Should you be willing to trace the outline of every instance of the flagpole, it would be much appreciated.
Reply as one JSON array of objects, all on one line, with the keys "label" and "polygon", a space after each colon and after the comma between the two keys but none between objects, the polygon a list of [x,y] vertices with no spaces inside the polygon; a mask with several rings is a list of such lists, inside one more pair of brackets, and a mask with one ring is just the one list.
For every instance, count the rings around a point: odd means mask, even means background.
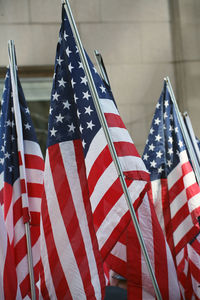
[{"label": "flagpole", "polygon": [[[26,174],[25,169],[24,154],[23,139],[22,124],[20,108],[19,104],[18,89],[17,79],[16,64],[16,56],[14,42],[13,40],[9,40],[8,45],[9,62],[11,78],[13,96],[13,100],[15,119],[16,124],[17,138],[18,148],[21,151],[22,165],[20,168],[20,177],[25,179],[25,183],[26,193],[25,198],[23,193],[22,197],[22,202],[23,202],[23,200],[28,207],[27,187]],[[36,300],[35,281],[34,277],[33,262],[31,242],[31,237],[29,220],[25,220],[25,228],[27,247],[28,266],[30,278],[31,294],[31,296],[32,300]],[[22,205],[23,208],[23,203]]]},{"label": "flagpole", "polygon": [[171,85],[169,77],[167,77],[163,79],[166,81],[169,92],[174,105],[179,123],[186,145],[189,155],[191,159],[192,164],[196,178],[199,185],[200,183],[200,171],[199,164],[192,145],[190,138],[181,114],[179,110],[177,102]]},{"label": "flagpole", "polygon": [[103,60],[103,59],[101,55],[97,50],[94,50],[95,56],[100,72],[103,79],[110,88],[110,84],[108,76],[106,70]]},{"label": "flagpole", "polygon": [[104,115],[101,108],[97,91],[88,63],[83,46],[81,42],[80,38],[73,16],[68,0],[62,0],[65,5],[65,9],[72,29],[73,33],[79,52],[82,63],[84,68],[88,83],[89,87],[94,103],[98,116],[106,138],[109,148],[112,157],[119,177],[125,197],[135,228],[141,248],[143,254],[145,259],[150,276],[152,281],[156,296],[158,300],[162,300],[161,294],[155,277],[144,241],[135,212],[134,210],[124,177],[122,169],[118,159],[116,151],[112,140],[110,136],[108,126]]},{"label": "flagpole", "polygon": [[185,112],[183,113],[184,119],[186,126],[188,132],[194,149],[194,151],[196,155],[199,165],[200,167],[200,152],[196,139],[193,128],[191,122],[190,118],[187,112]]}]

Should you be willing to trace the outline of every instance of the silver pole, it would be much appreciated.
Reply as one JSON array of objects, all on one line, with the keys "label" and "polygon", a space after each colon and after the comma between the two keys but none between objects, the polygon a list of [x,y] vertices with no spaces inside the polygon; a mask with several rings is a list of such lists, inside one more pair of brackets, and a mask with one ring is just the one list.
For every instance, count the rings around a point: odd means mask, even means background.
[{"label": "silver pole", "polygon": [[94,50],[95,56],[100,72],[103,79],[106,83],[109,87],[110,85],[110,84],[107,74],[103,61],[101,54],[96,50]]},{"label": "silver pole", "polygon": [[[15,41],[9,40],[8,45],[9,62],[11,78],[13,97],[13,101],[15,117],[17,136],[18,149],[21,149],[21,155],[23,163],[22,164],[22,168],[20,168],[20,173],[25,180],[26,190],[27,192],[27,185],[25,168],[24,159],[23,135],[22,130],[22,124],[20,108],[19,104],[18,89],[17,81],[16,62],[16,56],[14,42]],[[27,246],[28,268],[30,277],[31,295],[32,300],[36,300],[35,281],[34,276],[33,265],[32,250],[31,243],[30,230],[30,226],[29,222],[25,222],[25,229],[27,245]],[[28,204],[27,194],[25,200]]]},{"label": "silver pole", "polygon": [[179,123],[187,149],[190,156],[194,172],[195,173],[198,184],[200,184],[200,170],[198,162],[192,145],[189,135],[184,122],[181,114],[179,110],[175,96],[171,85],[169,77],[163,79],[166,81],[169,92],[174,105]]},{"label": "silver pole", "polygon": [[135,212],[132,205],[130,197],[124,177],[121,166],[119,162],[115,148],[112,140],[110,136],[108,126],[104,115],[101,108],[97,91],[88,63],[80,38],[73,16],[68,0],[64,0],[65,2],[65,7],[66,11],[76,42],[79,52],[82,63],[85,71],[88,82],[89,87],[99,119],[105,135],[109,148],[112,157],[122,186],[125,197],[135,228],[140,244],[142,252],[144,256],[147,266],[154,288],[156,296],[158,300],[162,300],[161,294],[155,277],[144,241],[137,219]]},{"label": "silver pole", "polygon": [[194,132],[190,118],[187,112],[184,112],[183,115],[187,130],[189,135],[195,152],[199,165],[200,167],[200,152],[197,142]]}]

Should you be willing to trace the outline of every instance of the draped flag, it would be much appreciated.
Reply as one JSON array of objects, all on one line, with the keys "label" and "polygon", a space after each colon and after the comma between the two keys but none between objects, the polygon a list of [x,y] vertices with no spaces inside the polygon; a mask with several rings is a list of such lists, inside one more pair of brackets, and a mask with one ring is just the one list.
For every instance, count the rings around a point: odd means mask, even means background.
[{"label": "draped flag", "polygon": [[[96,232],[99,247],[103,260],[107,256],[130,219],[130,217],[118,176],[107,145],[103,130],[100,125],[88,86],[86,77],[66,14],[63,7],[63,17],[57,49],[55,64],[55,70],[50,109],[48,143],[45,171],[45,188],[46,196],[43,200],[42,209],[43,226],[42,230],[44,238],[42,261],[44,270],[41,284],[43,294],[47,298],[53,295],[60,299],[67,294],[68,298],[78,295],[89,299],[88,285],[96,291],[96,297],[101,298],[101,290],[103,286],[95,235],[92,229],[93,225]],[[99,95],[101,104],[122,166],[133,202],[137,206],[146,190],[149,175],[120,117],[112,96],[111,92],[107,89],[88,58],[91,70]],[[84,259],[87,263],[85,268],[80,259]]]},{"label": "draped flag", "polygon": [[[23,140],[24,153],[25,157],[22,160],[22,154],[18,146],[19,146],[14,113],[13,98],[10,74],[10,70],[8,69],[6,76],[2,102],[1,122],[0,133],[0,200],[4,213],[4,217],[11,247],[13,253],[17,275],[17,279],[21,290],[22,298],[30,294],[30,282],[28,268],[27,248],[25,230],[25,222],[30,221],[31,242],[35,280],[36,282],[39,277],[40,249],[39,239],[40,235],[40,213],[41,199],[43,188],[43,175],[44,163],[40,148],[37,142],[29,110],[26,104],[22,88],[18,78],[18,89],[20,110],[22,122]],[[23,160],[25,163],[26,179],[20,177]],[[22,197],[28,196],[28,206],[24,207]],[[25,179],[27,183],[27,189],[26,191]],[[12,285],[12,281],[8,284]]]},{"label": "draped flag", "polygon": [[199,231],[198,217],[200,214],[200,189],[196,181],[195,176],[189,161],[187,152],[174,106],[168,90],[166,82],[165,82],[163,90],[157,105],[144,153],[143,158],[147,168],[150,172],[152,187],[154,205],[160,223],[174,257],[175,258],[178,253]]},{"label": "draped flag", "polygon": [[[166,242],[155,212],[152,200],[151,191],[148,191],[145,196],[140,206],[137,211],[137,217],[147,250],[152,267],[163,299],[180,299],[180,291],[175,267],[171,252],[167,243]],[[118,242],[112,250],[106,261],[111,269],[121,275],[127,280],[128,290],[128,298],[132,299],[133,298],[146,300],[155,299],[155,293],[151,278],[135,231],[131,221],[127,229],[120,238]]]},{"label": "draped flag", "polygon": [[4,220],[3,217],[2,210],[0,207],[0,262],[0,266],[1,264],[0,273],[0,299],[10,300],[11,299],[22,299],[20,291],[17,280],[16,270],[14,260],[13,253],[12,253],[7,233]]}]

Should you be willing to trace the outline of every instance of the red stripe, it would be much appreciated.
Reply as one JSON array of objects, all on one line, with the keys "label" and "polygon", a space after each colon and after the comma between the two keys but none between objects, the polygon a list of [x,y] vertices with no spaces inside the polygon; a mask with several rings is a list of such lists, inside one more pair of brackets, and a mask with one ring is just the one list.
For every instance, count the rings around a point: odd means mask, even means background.
[{"label": "red stripe", "polygon": [[[46,196],[47,195],[43,194],[41,212],[42,210],[42,220],[47,250],[48,255],[48,259],[51,272],[52,279],[57,298],[60,299],[72,299],[72,295],[71,295],[67,281],[64,274],[57,250],[56,249],[56,245],[54,240],[53,233],[49,216]],[[41,280],[41,291],[44,299],[48,299],[45,280],[44,281],[45,275],[45,273],[42,273]]]},{"label": "red stripe", "polygon": [[16,299],[17,291],[17,278],[14,260],[11,250],[9,242],[9,240],[7,237],[7,250],[4,267],[3,281],[4,291],[5,300],[7,300]]},{"label": "red stripe", "polygon": [[99,155],[96,159],[90,171],[88,178],[88,183],[90,195],[91,196],[95,187],[97,182],[102,175],[103,173],[113,161],[109,151],[108,146],[106,146]]},{"label": "red stripe", "polygon": [[175,256],[177,254],[178,254],[181,249],[190,241],[199,233],[199,227],[197,224],[196,226],[194,225],[182,238],[179,243],[178,243],[174,249]]},{"label": "red stripe", "polygon": [[32,182],[27,182],[28,196],[28,197],[32,197],[41,198],[44,190],[43,184],[36,183]]},{"label": "red stripe", "polygon": [[10,206],[12,202],[12,195],[13,189],[11,185],[5,182],[4,181],[3,195],[4,211],[4,219],[8,218],[7,217],[8,212],[10,208]]},{"label": "red stripe", "polygon": [[18,151],[18,155],[19,163],[18,161],[20,167],[22,164],[22,158],[21,153],[22,152]]},{"label": "red stripe", "polygon": [[41,170],[43,171],[44,169],[44,162],[43,158],[40,157],[36,155],[29,154],[25,154],[25,164],[26,168],[30,169]]},{"label": "red stripe", "polygon": [[115,127],[122,128],[126,129],[126,128],[120,116],[113,113],[104,113],[108,126],[109,127]]},{"label": "red stripe", "polygon": [[[63,220],[71,245],[80,273],[85,291],[85,294],[89,297],[95,297],[93,286],[90,284],[91,280],[90,273],[87,256],[79,223],[74,205],[73,199],[71,193],[70,187],[67,179],[60,149],[58,145],[54,145],[54,150],[50,146],[49,153],[51,170],[59,206],[62,213]],[[55,151],[57,151],[57,154],[55,158]],[[67,195],[67,197],[63,197],[63,195]]]},{"label": "red stripe", "polygon": [[81,186],[82,193],[85,210],[87,217],[89,229],[90,234],[94,253],[96,264],[97,262],[97,268],[100,282],[102,299],[104,298],[104,293],[105,279],[102,264],[102,259],[100,255],[96,234],[94,228],[92,212],[90,201],[88,197],[88,188],[86,176],[86,172],[83,153],[82,149],[82,145],[81,141],[74,141],[74,145],[75,155],[78,159],[76,160],[77,164],[78,173]]},{"label": "red stripe", "polygon": [[183,191],[185,187],[184,185],[183,176],[177,180],[169,190],[169,203],[172,203],[175,198],[176,200],[177,195],[178,195]]},{"label": "red stripe", "polygon": [[[179,209],[175,215],[171,220],[173,229],[173,232],[177,229],[180,224],[189,216],[188,204],[187,203],[180,208]],[[187,227],[186,230],[188,229]]]},{"label": "red stripe", "polygon": [[15,201],[15,202],[13,206],[13,218],[14,226],[15,226],[17,222],[18,222],[21,217],[22,219],[22,201],[21,197],[19,198]]},{"label": "red stripe", "polygon": [[[121,142],[114,142],[114,144],[118,157],[129,156],[131,156],[140,157],[140,156],[136,148],[133,143],[128,142],[124,142],[120,141]],[[133,159],[135,158],[130,158]]]},{"label": "red stripe", "polygon": [[22,194],[26,194],[26,190],[25,179],[20,179],[21,192]]}]

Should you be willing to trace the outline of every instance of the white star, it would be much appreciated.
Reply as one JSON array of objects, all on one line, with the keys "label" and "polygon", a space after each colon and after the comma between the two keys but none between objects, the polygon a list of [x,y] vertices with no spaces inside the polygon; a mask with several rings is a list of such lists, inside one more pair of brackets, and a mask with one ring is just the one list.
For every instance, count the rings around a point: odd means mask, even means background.
[{"label": "white star", "polygon": [[168,116],[166,112],[165,112],[163,116],[165,120]]},{"label": "white star", "polygon": [[154,151],[155,146],[152,144],[150,145],[149,146],[149,151]]},{"label": "white star", "polygon": [[155,168],[156,167],[156,163],[154,159],[152,162],[150,162],[151,167]]},{"label": "white star", "polygon": [[76,48],[76,53],[80,52],[79,51],[77,46],[75,46]]},{"label": "white star", "polygon": [[50,116],[53,110],[52,106],[51,108],[50,106],[49,112]]},{"label": "white star", "polygon": [[168,149],[168,154],[171,155],[173,154],[173,149],[171,148]]},{"label": "white star", "polygon": [[168,159],[167,164],[170,168],[171,167],[172,163],[170,159],[169,161]]},{"label": "white star", "polygon": [[150,134],[153,134],[154,130],[152,127],[150,130]]},{"label": "white star", "polygon": [[102,85],[101,84],[100,88],[102,92],[102,93],[106,93],[106,88]]},{"label": "white star", "polygon": [[76,104],[78,102],[76,101],[80,98],[76,97],[76,94],[74,94],[74,100]]},{"label": "white star", "polygon": [[29,108],[27,107],[26,106],[25,111],[26,113],[30,114]]},{"label": "white star", "polygon": [[60,55],[59,58],[57,60],[58,63],[61,67],[61,64],[63,60],[64,59],[61,59]]},{"label": "white star", "polygon": [[165,100],[164,104],[166,108],[169,106],[168,100]]},{"label": "white star", "polygon": [[67,99],[64,103],[63,101],[64,108],[63,109],[65,109],[65,108],[70,109],[71,104],[68,102],[68,101]]},{"label": "white star", "polygon": [[92,130],[95,125],[92,123],[92,119],[90,122],[87,122],[87,126],[88,124],[87,128],[90,128]]},{"label": "white star", "polygon": [[56,91],[55,94],[52,95],[53,99],[54,100],[58,101],[58,97],[60,96]]},{"label": "white star", "polygon": [[2,164],[3,166],[4,162],[4,158],[0,158],[0,164]]},{"label": "white star", "polygon": [[155,120],[154,124],[157,125],[159,125],[160,121],[161,122],[159,118],[155,119]]},{"label": "white star", "polygon": [[93,65],[94,72],[97,73],[98,73],[95,67]]},{"label": "white star", "polygon": [[5,150],[5,148],[2,144],[1,151],[4,152]]},{"label": "white star", "polygon": [[64,31],[64,37],[63,35],[65,42],[67,40],[68,34],[67,36],[66,31]]},{"label": "white star", "polygon": [[178,133],[178,127],[175,127],[174,129],[175,133]]},{"label": "white star", "polygon": [[87,84],[87,80],[86,76],[82,77],[81,78],[81,83],[85,84],[86,86]]},{"label": "white star", "polygon": [[60,45],[62,40],[61,36],[59,36],[58,42]]},{"label": "white star", "polygon": [[146,153],[145,155],[144,153],[143,160],[146,160],[147,161],[149,157],[150,156]]},{"label": "white star", "polygon": [[69,47],[67,47],[66,52],[66,53],[69,58],[70,54],[71,53],[73,52],[71,51],[70,51]]},{"label": "white star", "polygon": [[90,108],[90,106],[86,107],[84,107],[85,109],[85,113],[88,113],[90,115],[93,110]]},{"label": "white star", "polygon": [[160,107],[160,103],[157,103],[156,108],[158,109]]},{"label": "white star", "polygon": [[83,128],[80,124],[79,129],[81,133],[83,132]]},{"label": "white star", "polygon": [[82,62],[78,62],[79,64],[79,68],[82,68],[83,70],[83,66]]},{"label": "white star", "polygon": [[72,89],[76,83],[73,79],[72,77],[71,81]]},{"label": "white star", "polygon": [[173,126],[171,124],[169,127],[169,131],[173,131]]},{"label": "white star", "polygon": [[170,114],[170,120],[173,120],[173,116],[174,115]]},{"label": "white star", "polygon": [[158,169],[158,173],[162,173],[164,171],[161,165]]},{"label": "white star", "polygon": [[27,124],[24,124],[25,128],[25,129],[30,130],[31,126],[28,122]]},{"label": "white star", "polygon": [[159,150],[160,151],[156,152],[156,157],[158,158],[162,158],[160,157],[164,154]]},{"label": "white star", "polygon": [[69,63],[68,67],[71,74],[72,69],[74,68],[71,63],[70,61],[70,65]]},{"label": "white star", "polygon": [[181,149],[183,147],[183,143],[180,139],[178,144]]},{"label": "white star", "polygon": [[58,80],[59,86],[60,87],[61,86],[65,87],[65,83],[66,83],[62,77],[61,80]]},{"label": "white star", "polygon": [[5,154],[5,158],[8,158],[9,160],[10,156],[10,155],[7,151]]},{"label": "white star", "polygon": [[162,139],[160,135],[158,134],[159,135],[155,136],[155,141],[159,141],[158,142]]},{"label": "white star", "polygon": [[90,96],[88,91],[84,92],[83,93],[83,99],[85,99],[89,100],[89,97],[92,97]]},{"label": "white star", "polygon": [[84,149],[86,144],[84,140],[83,139],[82,144],[82,145]]},{"label": "white star", "polygon": [[58,131],[54,129],[54,126],[51,131],[50,129],[51,136],[56,136],[56,132]]},{"label": "white star", "polygon": [[78,109],[77,110],[77,116],[79,119],[81,114]]},{"label": "white star", "polygon": [[168,138],[168,142],[172,144],[173,142],[173,138],[171,136]]},{"label": "white star", "polygon": [[6,124],[7,122],[6,126],[11,126],[11,124],[12,124],[10,120],[6,121]]},{"label": "white star", "polygon": [[8,168],[10,173],[11,171],[12,173],[13,166],[9,166]]},{"label": "white star", "polygon": [[74,132],[75,130],[75,126],[73,124],[72,122],[71,125],[68,125],[70,133],[71,131]]},{"label": "white star", "polygon": [[56,122],[60,122],[63,123],[63,121],[64,117],[60,114],[57,116],[55,116],[57,120],[56,121]]}]

